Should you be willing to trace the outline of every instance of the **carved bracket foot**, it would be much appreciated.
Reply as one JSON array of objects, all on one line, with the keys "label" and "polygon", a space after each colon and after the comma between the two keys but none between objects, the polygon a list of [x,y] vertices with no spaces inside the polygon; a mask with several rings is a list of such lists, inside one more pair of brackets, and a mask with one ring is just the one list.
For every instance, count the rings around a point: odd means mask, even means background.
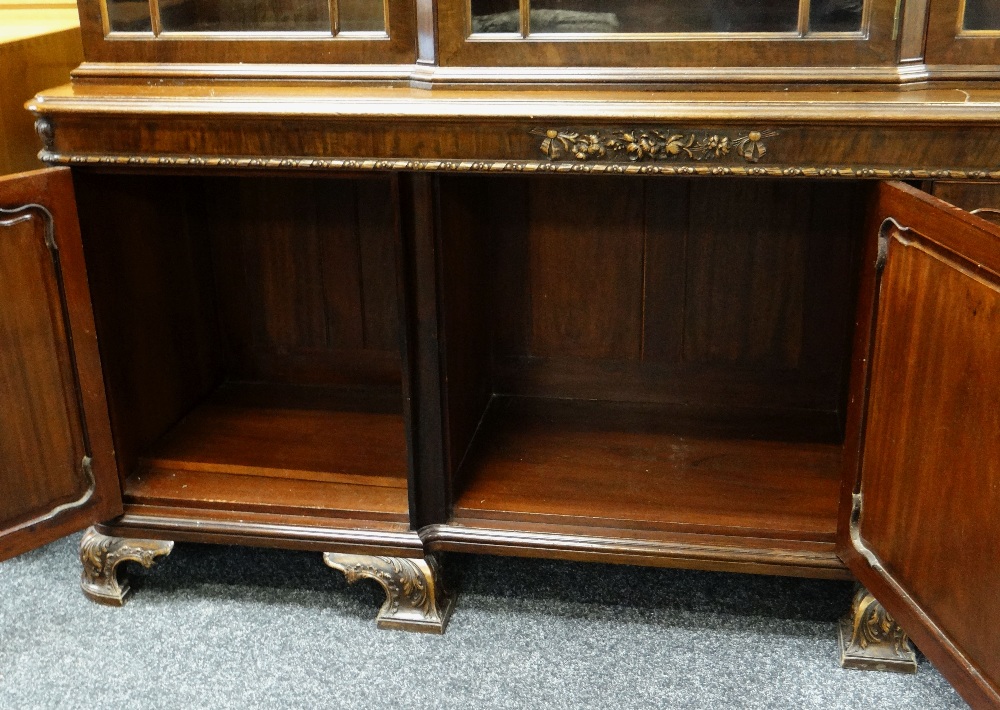
[{"label": "carved bracket foot", "polygon": [[131,592],[127,578],[119,577],[118,566],[125,561],[136,562],[149,569],[158,558],[170,554],[175,544],[171,541],[136,539],[127,539],[107,536],[98,532],[93,528],[89,528],[84,534],[80,544],[80,557],[83,567],[81,578],[82,591],[90,600],[103,604],[114,606],[122,606]]},{"label": "carved bracket foot", "polygon": [[442,587],[438,563],[434,557],[415,558],[384,557],[337,553],[325,553],[323,557],[325,564],[344,573],[348,582],[353,583],[361,578],[373,579],[383,587],[387,597],[377,616],[378,627],[439,634],[444,632],[453,608],[453,599]]},{"label": "carved bracket foot", "polygon": [[894,619],[866,589],[860,588],[854,597],[851,612],[840,621],[840,661],[842,668],[889,671],[904,673],[917,673],[916,657],[906,634]]}]

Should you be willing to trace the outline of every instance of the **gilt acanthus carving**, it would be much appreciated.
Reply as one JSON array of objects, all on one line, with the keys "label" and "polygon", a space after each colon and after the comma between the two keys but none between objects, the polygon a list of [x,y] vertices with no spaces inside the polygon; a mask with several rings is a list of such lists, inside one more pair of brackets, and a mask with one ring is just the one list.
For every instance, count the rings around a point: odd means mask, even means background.
[{"label": "gilt acanthus carving", "polygon": [[911,673],[916,672],[916,659],[907,635],[887,610],[866,589],[860,588],[853,599],[851,612],[841,623],[841,662],[844,667],[877,670],[888,670]]},{"label": "gilt acanthus carving", "polygon": [[628,160],[633,162],[667,160],[710,161],[732,157],[742,158],[747,163],[758,163],[769,152],[764,140],[777,136],[777,130],[754,130],[734,136],[719,132],[698,132],[635,128],[626,129],[597,130],[589,132],[566,129],[534,129],[531,134],[543,137],[538,149],[551,160],[574,160],[581,161],[606,160]]},{"label": "gilt acanthus carving", "polygon": [[896,625],[891,615],[872,597],[866,593],[861,593],[860,599],[855,605],[862,608],[856,610],[853,627],[853,636],[861,648],[866,648],[873,644],[889,643],[896,652],[900,652],[907,643],[907,637],[900,627]]},{"label": "gilt acanthus carving", "polygon": [[173,541],[141,539],[130,539],[107,536],[90,527],[84,534],[80,543],[80,559],[82,564],[81,587],[84,594],[94,602],[121,607],[131,591],[128,580],[120,576],[117,567],[128,560],[149,569],[158,558],[170,554],[174,545]]},{"label": "gilt acanthus carving", "polygon": [[431,555],[421,559],[361,555],[342,553],[324,553],[324,561],[329,567],[342,571],[350,584],[362,579],[372,579],[382,586],[386,593],[386,600],[379,612],[377,620],[380,627],[435,633],[442,633],[450,615],[452,600],[441,585],[439,568],[435,558]]}]

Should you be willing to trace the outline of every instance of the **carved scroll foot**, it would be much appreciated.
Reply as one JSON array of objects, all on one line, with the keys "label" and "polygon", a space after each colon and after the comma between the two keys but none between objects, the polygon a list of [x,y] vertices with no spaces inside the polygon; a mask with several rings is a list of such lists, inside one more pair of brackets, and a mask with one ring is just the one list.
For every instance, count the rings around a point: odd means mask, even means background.
[{"label": "carved scroll foot", "polygon": [[439,634],[444,632],[453,608],[453,598],[444,591],[441,582],[439,568],[435,557],[415,558],[383,557],[337,553],[325,553],[323,559],[328,566],[343,572],[348,582],[352,583],[363,578],[373,579],[383,587],[387,597],[377,616],[378,627]]},{"label": "carved scroll foot", "polygon": [[841,667],[853,669],[891,671],[903,673],[917,673],[916,657],[906,634],[894,619],[866,589],[860,588],[853,599],[851,612],[840,621]]},{"label": "carved scroll foot", "polygon": [[129,561],[136,562],[149,569],[159,557],[168,555],[175,544],[171,541],[136,539],[127,539],[107,536],[98,532],[93,528],[89,528],[84,534],[80,544],[80,557],[83,567],[81,578],[82,591],[90,600],[103,604],[122,607],[131,590],[127,579],[119,576],[118,567],[122,562]]}]

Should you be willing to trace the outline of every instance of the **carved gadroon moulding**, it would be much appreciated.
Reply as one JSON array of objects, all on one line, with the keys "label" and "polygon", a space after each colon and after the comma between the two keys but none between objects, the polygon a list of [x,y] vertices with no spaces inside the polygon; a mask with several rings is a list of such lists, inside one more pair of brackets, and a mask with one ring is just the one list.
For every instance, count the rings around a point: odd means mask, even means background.
[{"label": "carved gadroon moulding", "polygon": [[755,130],[733,136],[717,132],[695,133],[645,128],[600,130],[589,132],[566,129],[534,129],[531,134],[541,136],[539,150],[551,160],[576,160],[580,161],[607,160],[628,160],[634,162],[668,160],[709,161],[737,156],[748,163],[758,163],[769,151],[764,141],[777,135],[775,130]]},{"label": "carved gadroon moulding", "polygon": [[851,612],[841,620],[840,629],[841,664],[844,668],[891,671],[905,673],[915,673],[917,669],[916,655],[905,632],[877,600],[865,588],[860,588],[853,599]]},{"label": "carved gadroon moulding", "polygon": [[416,558],[383,557],[329,552],[324,554],[324,562],[331,568],[342,571],[350,584],[362,579],[372,579],[382,586],[386,594],[386,600],[377,614],[378,627],[439,634],[443,633],[448,622],[453,606],[453,598],[443,589],[438,563],[434,557]]},{"label": "carved gadroon moulding", "polygon": [[619,162],[531,160],[497,160],[341,158],[288,156],[282,157],[220,156],[148,154],[71,154],[44,152],[39,156],[42,161],[51,165],[116,167],[121,168],[144,167],[195,169],[291,170],[366,172],[424,172],[502,174],[564,174],[763,177],[929,180],[977,180],[1000,181],[1000,170],[853,166],[769,165],[746,163],[702,163],[691,161],[681,164],[665,162]]},{"label": "carved gadroon moulding", "polygon": [[159,558],[170,554],[174,545],[173,541],[138,539],[130,539],[107,536],[90,527],[84,534],[80,544],[80,557],[82,564],[81,587],[84,594],[93,601],[112,606],[122,606],[131,592],[128,580],[117,568],[125,561],[135,562],[148,569]]}]

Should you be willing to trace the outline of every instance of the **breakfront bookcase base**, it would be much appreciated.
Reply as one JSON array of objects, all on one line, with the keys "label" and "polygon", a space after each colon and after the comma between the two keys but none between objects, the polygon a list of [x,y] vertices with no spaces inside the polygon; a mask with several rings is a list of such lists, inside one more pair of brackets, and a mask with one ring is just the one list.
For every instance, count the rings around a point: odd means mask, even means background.
[{"label": "breakfront bookcase base", "polygon": [[228,0],[156,3],[80,0],[86,61],[69,85],[45,91],[31,102],[44,161],[58,169],[0,181],[0,332],[14,334],[0,351],[0,383],[14,405],[0,409],[0,454],[18,478],[0,483],[0,560],[97,522],[83,544],[84,588],[92,598],[120,604],[129,589],[116,570],[127,558],[150,564],[176,541],[312,549],[351,579],[372,578],[387,591],[380,626],[442,632],[451,609],[433,554],[452,551],[859,580],[874,596],[859,596],[844,633],[845,663],[910,668],[905,630],[975,708],[1000,708],[1000,516],[1000,375],[1000,229],[982,217],[1000,208],[1000,16],[991,3],[956,0],[742,3],[583,2],[556,13],[541,0],[394,0],[366,3],[250,3],[239,13]]}]

